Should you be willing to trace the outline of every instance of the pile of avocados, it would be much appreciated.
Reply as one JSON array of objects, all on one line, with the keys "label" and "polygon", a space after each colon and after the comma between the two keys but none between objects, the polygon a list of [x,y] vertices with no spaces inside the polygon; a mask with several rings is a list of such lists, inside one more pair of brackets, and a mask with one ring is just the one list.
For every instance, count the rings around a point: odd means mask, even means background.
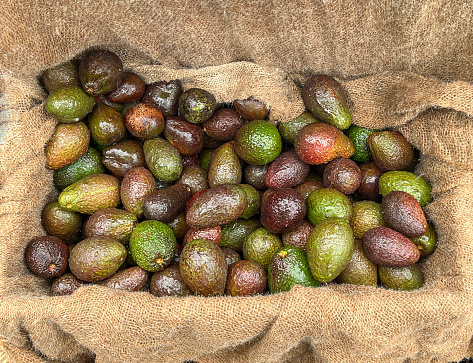
[{"label": "pile of avocados", "polygon": [[45,148],[46,168],[51,169],[59,197],[45,206],[41,216],[46,235],[31,239],[25,251],[25,263],[32,272],[51,281],[51,295],[69,295],[82,286],[92,284],[130,291],[146,291],[156,296],[247,296],[288,291],[295,285],[314,287],[330,284],[359,284],[401,290],[413,290],[423,286],[424,280],[420,261],[434,252],[437,242],[435,229],[424,213],[425,206],[432,201],[431,188],[423,177],[414,173],[420,154],[400,133],[393,130],[375,130],[353,125],[344,89],[334,78],[326,75],[312,75],[300,91],[307,110],[285,124],[269,120],[270,107],[253,97],[221,105],[208,90],[197,88],[184,89],[179,79],[165,80],[147,84],[140,75],[126,70],[117,54],[105,49],[91,49],[77,58],[46,70],[42,75],[42,82],[49,94],[45,104],[46,112],[58,121],[53,134]]}]

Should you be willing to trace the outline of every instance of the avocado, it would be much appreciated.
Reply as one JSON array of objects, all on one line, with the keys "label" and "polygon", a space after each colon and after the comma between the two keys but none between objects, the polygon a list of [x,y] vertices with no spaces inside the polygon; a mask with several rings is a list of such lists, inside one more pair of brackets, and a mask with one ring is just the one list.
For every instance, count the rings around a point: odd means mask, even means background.
[{"label": "avocado", "polygon": [[284,123],[280,123],[278,127],[280,133],[284,141],[290,144],[294,144],[298,133],[305,126],[312,123],[319,122],[310,112],[305,111],[293,119],[289,121]]},{"label": "avocado", "polygon": [[78,213],[66,210],[60,206],[59,201],[52,201],[43,208],[41,218],[43,226],[49,235],[57,237],[67,244],[70,244],[78,242],[80,238],[80,232],[82,225],[82,216]]},{"label": "avocado", "polygon": [[116,176],[123,177],[130,169],[138,167],[146,167],[146,163],[142,145],[139,141],[133,140],[125,139],[107,147],[102,152],[103,156],[102,161],[103,165],[113,174]]},{"label": "avocado", "polygon": [[347,135],[352,142],[354,146],[355,151],[351,158],[353,160],[361,163],[370,161],[372,159],[372,155],[370,149],[368,145],[368,137],[373,133],[380,130],[366,128],[352,124],[347,131]]},{"label": "avocado", "polygon": [[242,100],[238,99],[233,102],[233,104],[236,110],[245,120],[250,121],[258,119],[261,120],[265,120],[269,112],[269,111],[264,103],[252,97]]},{"label": "avocado", "polygon": [[386,288],[398,290],[413,290],[418,289],[422,287],[424,283],[424,276],[422,270],[418,264],[413,264],[413,265],[401,267],[391,267],[379,266],[378,271],[380,281]]},{"label": "avocado", "polygon": [[170,296],[181,297],[191,295],[193,294],[192,290],[189,288],[182,277],[180,270],[179,265],[175,264],[167,267],[162,271],[154,273],[151,279],[150,286],[150,293],[154,295],[159,297],[164,296]]},{"label": "avocado", "polygon": [[234,139],[236,134],[241,127],[245,124],[244,120],[235,109],[231,108],[224,108],[214,112],[212,116],[206,121],[202,125],[204,132],[210,137],[216,140],[225,141],[230,141]]},{"label": "avocado", "polygon": [[143,205],[144,217],[147,219],[157,220],[165,223],[169,223],[175,218],[184,210],[187,203],[192,195],[189,187],[183,184],[174,184],[174,185],[161,189],[153,191],[144,198]]},{"label": "avocado", "polygon": [[284,246],[295,246],[300,248],[306,252],[306,247],[308,238],[311,232],[314,227],[310,222],[304,219],[300,225],[291,231],[282,234],[282,241]]},{"label": "avocado", "polygon": [[337,276],[336,281],[339,283],[344,283],[360,285],[377,286],[378,274],[377,265],[372,262],[368,259],[363,251],[361,239],[354,239],[354,248],[352,257],[346,268]]},{"label": "avocado", "polygon": [[86,214],[92,214],[100,209],[107,208],[117,208],[120,202],[120,184],[118,178],[104,174],[93,174],[81,179],[65,188],[59,195],[58,200],[62,208],[68,210]]},{"label": "avocado", "polygon": [[222,248],[227,247],[232,249],[238,252],[242,251],[242,247],[245,239],[251,232],[261,227],[261,223],[256,219],[245,219],[239,218],[227,224],[221,225],[222,231],[222,237],[219,244]]},{"label": "avocado", "polygon": [[105,168],[102,162],[102,155],[97,150],[90,146],[89,147],[86,152],[78,159],[71,164],[65,166],[59,169],[54,170],[53,176],[53,180],[56,187],[61,190],[73,183],[89,175],[105,173]]},{"label": "avocado", "polygon": [[99,96],[94,96],[95,103],[98,104],[104,104],[114,109],[118,112],[121,113],[123,112],[125,108],[125,104],[119,103],[115,103],[109,100],[106,95],[97,95]]},{"label": "avocado", "polygon": [[162,113],[154,103],[148,102],[142,102],[128,108],[125,113],[125,125],[130,134],[138,138],[143,141],[152,139],[158,137],[164,129],[165,121]]},{"label": "avocado", "polygon": [[98,103],[94,108],[90,116],[89,115],[88,125],[92,139],[99,144],[109,146],[119,141],[125,137],[126,131],[124,120],[122,115],[113,108],[107,105]]},{"label": "avocado", "polygon": [[413,196],[408,193],[401,191],[392,191],[383,198],[382,207],[383,216],[386,222],[387,226],[392,228],[408,237],[415,237],[424,234],[427,230],[427,221],[421,206]]},{"label": "avocado", "polygon": [[184,238],[186,234],[189,229],[189,227],[186,222],[185,218],[185,214],[186,213],[182,212],[170,222],[166,223],[172,230],[175,236],[177,241],[182,241]]},{"label": "avocado", "polygon": [[222,235],[222,231],[220,226],[214,226],[216,227],[196,228],[189,228],[184,237],[182,244],[184,246],[189,242],[196,239],[205,239],[219,245]]},{"label": "avocado", "polygon": [[307,199],[311,192],[312,192],[316,190],[324,188],[324,184],[321,181],[317,180],[307,180],[307,179],[302,183],[293,188],[300,194],[301,194],[305,201]]},{"label": "avocado", "polygon": [[265,178],[267,171],[269,167],[269,164],[261,165],[254,165],[248,164],[244,169],[244,179],[246,183],[252,186],[258,190],[263,190],[267,189],[265,182]]},{"label": "avocado", "polygon": [[375,164],[371,162],[359,164],[360,169],[361,177],[360,187],[359,185],[357,192],[360,198],[375,201],[379,200],[381,197],[379,190],[379,179],[383,173],[381,169]]},{"label": "avocado", "polygon": [[353,203],[353,215],[350,221],[350,226],[352,227],[355,238],[361,239],[366,232],[371,229],[380,226],[384,226],[385,224],[382,213],[380,204],[373,201],[368,201],[364,200]]},{"label": "avocado", "polygon": [[247,197],[247,206],[243,212],[240,216],[240,218],[248,219],[260,213],[260,209],[261,203],[260,198],[260,194],[255,188],[248,184],[238,184],[245,192]]},{"label": "avocado", "polygon": [[412,163],[414,156],[414,151],[412,145],[398,132],[385,130],[387,131],[380,131],[372,133],[368,138],[368,143],[374,162],[383,171],[401,170],[406,168]]},{"label": "avocado", "polygon": [[422,235],[427,232],[427,221],[421,206],[413,196],[403,191],[392,191],[383,198],[381,206],[382,208],[382,214],[387,226],[399,232],[408,237],[414,237]]},{"label": "avocado", "polygon": [[406,237],[400,233],[388,227],[381,226],[370,229],[363,235],[363,249],[367,257],[374,263],[381,266],[396,267],[412,265],[420,259],[420,252],[416,245]]},{"label": "avocado", "polygon": [[323,220],[316,225],[309,236],[307,243],[307,256],[310,269],[314,278],[321,282],[328,282],[334,280],[348,265],[352,257],[354,246],[354,237],[350,226],[347,220],[343,218],[332,217]]},{"label": "avocado", "polygon": [[178,80],[172,80],[168,82],[164,81],[160,81],[149,84],[146,88],[145,92],[143,96],[143,102],[153,102],[160,110],[164,116],[174,115],[178,115],[179,99],[183,92],[182,87],[181,81],[177,79]]},{"label": "avocado", "polygon": [[200,154],[199,166],[200,165],[207,173],[209,169],[210,160],[212,155],[215,150],[216,149],[203,149]]},{"label": "avocado", "polygon": [[437,238],[435,230],[432,224],[428,223],[427,231],[420,236],[414,237],[408,237],[414,244],[416,244],[421,253],[421,257],[426,257],[433,253],[436,248],[437,242]]},{"label": "avocado", "polygon": [[223,295],[225,288],[228,270],[224,255],[219,246],[210,241],[202,239],[197,239],[188,243],[183,249],[180,256],[180,261],[179,265],[182,277],[191,290],[198,295],[208,296],[219,295]]},{"label": "avocado", "polygon": [[79,82],[77,65],[74,61],[70,60],[70,61],[65,62],[47,69],[42,74],[41,79],[45,87],[49,93],[54,91],[59,88],[66,86],[80,86],[80,82]]},{"label": "avocado", "polygon": [[59,296],[70,295],[82,286],[86,285],[87,283],[81,280],[80,280],[71,273],[65,273],[54,280],[51,286],[51,294],[54,296]]},{"label": "avocado", "polygon": [[97,237],[107,237],[112,238],[123,244],[127,244],[133,230],[138,223],[136,216],[132,213],[116,208],[105,208],[97,211],[88,218],[83,228],[83,234],[84,238]]},{"label": "avocado", "polygon": [[186,222],[190,227],[199,228],[209,227],[226,224],[238,218],[243,212],[247,204],[246,192],[238,185],[222,184],[204,192],[193,204],[189,206],[186,216]]},{"label": "avocado", "polygon": [[226,248],[221,248],[223,253],[224,253],[227,266],[229,266],[241,260],[241,257],[238,252],[230,248],[224,247]]},{"label": "avocado", "polygon": [[187,186],[191,189],[191,193],[194,194],[202,190],[209,188],[208,181],[207,172],[199,165],[189,165],[184,167],[180,178],[175,182],[178,183],[183,184]]},{"label": "avocado", "polygon": [[146,85],[142,78],[138,75],[132,72],[124,72],[123,77],[116,88],[106,96],[110,101],[116,103],[129,103],[139,101],[144,94]]},{"label": "avocado", "polygon": [[245,260],[240,260],[229,266],[225,291],[225,295],[238,296],[251,296],[264,293],[266,291],[267,283],[267,274],[264,268],[259,264],[253,261]]},{"label": "avocado", "polygon": [[95,96],[107,93],[114,90],[118,85],[124,76],[123,69],[123,65],[121,59],[114,53],[108,50],[94,49],[85,54],[81,60],[79,66],[79,76],[83,89],[89,94]]},{"label": "avocado", "polygon": [[121,290],[131,291],[139,291],[143,289],[148,280],[148,275],[147,271],[138,266],[128,268],[124,269],[117,272],[113,275],[100,283],[100,285],[105,286],[109,288]]},{"label": "avocado", "polygon": [[338,217],[343,218],[350,222],[353,214],[353,209],[352,204],[348,197],[335,189],[327,188],[321,188],[310,193],[306,201],[307,203],[307,217],[314,226],[325,219],[331,217]]},{"label": "avocado", "polygon": [[94,106],[95,102],[94,98],[86,94],[80,87],[74,86],[64,86],[51,92],[45,102],[46,109],[47,113],[62,123],[74,123],[78,122],[91,112]]},{"label": "avocado", "polygon": [[419,203],[422,208],[432,201],[431,188],[424,178],[408,171],[389,171],[382,174],[379,179],[379,191],[383,197],[393,191],[403,191],[412,195]]},{"label": "avocado", "polygon": [[278,189],[268,189],[264,194],[261,201],[261,216],[260,220],[262,225],[270,231],[277,234],[291,231],[301,224],[306,214],[306,204],[303,198],[298,192],[291,188],[282,188]]},{"label": "avocado", "polygon": [[262,165],[270,163],[281,153],[282,147],[282,141],[279,132],[275,126],[267,121],[263,120],[254,120],[247,123],[240,128],[237,133],[234,140],[234,145],[235,151],[238,156],[249,164]]},{"label": "avocado", "polygon": [[210,159],[208,175],[208,181],[211,188],[221,184],[237,184],[241,183],[242,175],[242,168],[240,160],[234,149],[234,144],[232,141],[224,144],[217,148]]},{"label": "avocado", "polygon": [[351,115],[347,103],[345,93],[340,83],[330,76],[326,75],[314,75],[307,80],[302,90],[302,96],[304,103],[307,108],[314,116],[323,121],[331,124],[341,130],[347,129],[351,124]]},{"label": "avocado", "polygon": [[306,163],[312,165],[317,165],[327,163],[338,157],[350,158],[354,153],[354,146],[350,139],[341,131],[335,127],[325,122],[318,122],[309,124],[303,127],[297,136],[294,145],[294,149],[301,160]]},{"label": "avocado", "polygon": [[143,215],[143,202],[145,197],[152,192],[156,190],[156,183],[154,178],[150,171],[143,167],[138,167],[130,170],[125,174],[120,187],[120,196],[125,210],[134,214],[137,218],[141,218]]},{"label": "avocado", "polygon": [[153,220],[147,220],[138,224],[133,231],[129,241],[130,252],[133,258],[139,266],[148,271],[152,272],[161,271],[170,264],[176,251],[177,245],[175,236],[171,228],[162,222]]},{"label": "avocado", "polygon": [[156,138],[151,140],[146,140],[143,147],[146,163],[149,169],[155,177],[161,181],[170,182],[177,180],[180,176],[183,168],[181,155],[178,152],[168,141],[160,138]]},{"label": "avocado", "polygon": [[278,250],[283,247],[281,240],[277,234],[272,233],[265,228],[261,227],[248,234],[242,246],[243,256],[245,260],[251,260],[260,264],[264,269],[268,268],[272,255]]},{"label": "avocado", "polygon": [[268,284],[270,292],[273,293],[288,291],[295,285],[299,285],[307,287],[317,287],[320,283],[313,278],[310,269],[305,251],[295,246],[286,246],[274,253],[271,259],[268,269]]},{"label": "avocado", "polygon": [[33,238],[29,243],[25,251],[25,258],[28,268],[35,274],[40,277],[51,278],[59,276],[65,272],[68,265],[69,253],[69,247],[61,240],[54,236],[42,236]]},{"label": "avocado", "polygon": [[202,123],[209,119],[217,107],[216,98],[209,92],[199,88],[190,88],[182,93],[179,99],[179,115],[185,118],[187,122],[198,124]]},{"label": "avocado", "polygon": [[168,116],[166,119],[166,123],[164,129],[164,136],[167,141],[177,149],[182,156],[189,156],[198,154],[202,149],[204,145],[204,131],[200,125],[191,123],[185,120],[184,118],[176,116]]},{"label": "avocado", "polygon": [[83,240],[73,247],[69,260],[69,266],[72,273],[80,280],[91,282],[99,282],[113,275],[120,267],[126,259],[127,253],[125,246],[116,240],[106,237],[92,237]]},{"label": "avocado", "polygon": [[323,183],[326,188],[334,188],[346,195],[354,193],[360,185],[361,181],[361,172],[359,167],[353,160],[345,158],[337,158],[327,164],[323,173]]},{"label": "avocado", "polygon": [[86,125],[82,122],[71,124],[58,124],[55,128],[54,132],[51,138],[48,142],[45,149],[46,157],[46,168],[55,170],[62,168],[65,166],[73,163],[81,157],[88,149],[90,137],[89,131]]},{"label": "avocado", "polygon": [[289,188],[294,187],[304,182],[309,173],[310,168],[309,165],[301,161],[295,152],[291,150],[281,153],[270,165],[265,176],[265,183],[267,187],[276,189],[281,188]]}]

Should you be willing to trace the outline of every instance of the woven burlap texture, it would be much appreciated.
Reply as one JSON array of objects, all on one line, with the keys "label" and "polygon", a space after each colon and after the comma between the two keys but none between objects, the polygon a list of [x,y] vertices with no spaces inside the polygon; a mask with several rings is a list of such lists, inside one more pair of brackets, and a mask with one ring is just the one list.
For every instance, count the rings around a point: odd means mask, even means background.
[{"label": "woven burlap texture", "polygon": [[[377,1],[353,2],[346,0],[286,1],[116,1],[106,4],[95,1],[58,1],[47,3],[5,0],[0,6],[0,233],[0,333],[2,356],[13,362],[181,362],[189,358],[203,362],[443,362],[460,359],[468,354],[473,330],[473,229],[471,225],[473,218],[473,121],[468,115],[473,113],[473,74],[471,45],[473,4],[447,1]],[[48,282],[31,274],[23,263],[24,249],[31,238],[44,234],[39,216],[44,205],[57,196],[52,183],[52,172],[45,168],[44,148],[57,123],[46,115],[43,103],[46,96],[37,79],[42,70],[76,56],[93,45],[114,50],[124,59],[126,68],[137,72],[148,82],[181,77],[185,87],[205,87],[222,102],[253,95],[267,103],[273,119],[284,123],[303,110],[299,87],[310,73],[328,73],[338,78],[347,90],[354,123],[368,127],[396,127],[423,153],[417,172],[432,184],[434,200],[425,211],[438,230],[439,248],[422,265],[426,278],[425,288],[410,293],[362,286],[335,285],[314,289],[297,287],[283,294],[243,298],[217,297],[157,298],[145,292],[127,293],[90,285],[67,297],[50,297]]]}]

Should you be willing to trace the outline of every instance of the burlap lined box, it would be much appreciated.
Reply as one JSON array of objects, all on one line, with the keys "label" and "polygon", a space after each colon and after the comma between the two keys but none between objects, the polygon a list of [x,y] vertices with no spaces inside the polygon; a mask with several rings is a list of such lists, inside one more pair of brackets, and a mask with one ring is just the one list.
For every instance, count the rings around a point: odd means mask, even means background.
[{"label": "burlap lined box", "polygon": [[[45,4],[5,0],[0,5],[0,262],[0,332],[2,355],[8,362],[181,362],[189,358],[202,362],[445,362],[471,355],[473,284],[473,202],[472,193],[473,171],[473,101],[472,32],[473,3],[444,1],[380,1],[354,2],[343,0],[305,1],[222,1],[117,1],[105,4],[95,1],[57,1]],[[127,293],[90,285],[67,297],[50,297],[48,282],[31,274],[23,263],[24,248],[32,237],[44,234],[39,216],[44,205],[57,196],[52,183],[52,172],[45,168],[44,146],[52,133],[56,122],[46,115],[43,104],[46,95],[36,79],[42,70],[75,56],[93,45],[117,51],[128,69],[138,72],[147,82],[181,77],[185,87],[198,86],[212,91],[220,102],[254,95],[271,107],[271,117],[285,122],[303,110],[299,87],[311,73],[328,73],[340,79],[348,92],[354,123],[368,127],[396,127],[423,153],[417,172],[433,186],[434,201],[425,210],[437,229],[440,241],[436,252],[422,264],[426,279],[425,288],[408,293],[370,287],[339,285],[314,289],[297,287],[287,293],[247,298],[157,298],[147,293]]]}]

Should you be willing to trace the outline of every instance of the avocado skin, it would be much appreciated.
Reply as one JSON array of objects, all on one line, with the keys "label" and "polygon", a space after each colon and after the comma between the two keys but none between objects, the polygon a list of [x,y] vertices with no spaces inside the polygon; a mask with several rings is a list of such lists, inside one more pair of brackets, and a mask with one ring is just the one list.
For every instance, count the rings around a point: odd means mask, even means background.
[{"label": "avocado skin", "polygon": [[168,82],[164,81],[159,81],[148,85],[143,96],[143,102],[153,102],[161,111],[164,116],[174,115],[178,115],[179,100],[183,92],[182,85],[180,80],[172,80]]},{"label": "avocado skin", "polygon": [[41,77],[43,84],[49,93],[54,91],[59,88],[66,86],[80,86],[78,75],[78,71],[77,64],[71,60],[55,66],[48,69],[44,71]]},{"label": "avocado skin", "polygon": [[389,227],[379,226],[371,229],[365,233],[362,240],[363,242],[363,249],[367,257],[374,263],[380,266],[397,267],[408,266],[417,262],[420,257],[420,252],[416,245],[405,236]]},{"label": "avocado skin", "polygon": [[199,228],[203,228],[226,224],[231,222],[238,218],[243,212],[247,204],[247,199],[246,192],[239,185],[222,184],[204,192],[189,208],[186,215],[186,222],[190,227]]},{"label": "avocado skin", "polygon": [[219,246],[210,241],[202,239],[196,239],[188,243],[183,249],[180,256],[180,262],[179,264],[182,277],[191,290],[198,295],[207,296],[223,295],[225,288],[227,277],[228,269],[224,255]]},{"label": "avocado skin", "polygon": [[378,271],[379,279],[383,286],[390,289],[399,290],[413,290],[418,289],[422,287],[424,283],[424,276],[422,270],[418,264],[413,264],[413,265],[401,267],[391,267],[379,266]]},{"label": "avocado skin", "polygon": [[161,271],[171,263],[175,255],[177,248],[177,242],[174,234],[171,228],[162,222],[154,220],[145,220],[137,225],[133,231],[129,241],[129,246],[131,255],[138,265],[147,271],[152,272]]},{"label": "avocado skin", "polygon": [[114,289],[130,291],[139,291],[143,289],[148,280],[148,272],[137,265],[133,267],[127,268],[117,272],[113,275],[100,283],[100,285],[108,287]]},{"label": "avocado skin", "polygon": [[288,291],[295,285],[299,285],[307,287],[317,287],[320,283],[314,279],[310,271],[306,253],[300,248],[293,246],[286,246],[279,250],[272,256],[268,269],[268,284],[270,292],[273,293]]},{"label": "avocado skin", "polygon": [[53,176],[53,180],[56,187],[60,190],[62,190],[71,184],[89,175],[105,173],[106,169],[102,163],[102,155],[97,150],[90,146],[88,149],[79,159],[72,163],[54,171]]},{"label": "avocado skin", "polygon": [[179,215],[184,209],[187,203],[192,195],[189,187],[183,184],[175,184],[171,186],[154,191],[149,194],[144,198],[143,204],[144,218],[149,219],[158,220],[165,223],[169,223]]},{"label": "avocado skin", "polygon": [[225,293],[232,296],[250,296],[263,293],[267,287],[267,274],[264,268],[256,262],[247,260],[241,260],[234,263],[229,266]]},{"label": "avocado skin", "polygon": [[78,122],[91,112],[95,104],[94,98],[88,95],[78,86],[65,86],[52,91],[49,95],[45,102],[47,113],[62,123],[74,123]]},{"label": "avocado skin", "polygon": [[82,122],[78,122],[73,124],[67,124],[61,123],[57,125],[51,138],[48,142],[45,149],[46,159],[46,168],[56,170],[73,163],[81,157],[88,149],[90,138],[90,134],[86,125]]},{"label": "avocado skin", "polygon": [[174,264],[167,267],[162,271],[154,273],[151,279],[150,284],[150,293],[154,295],[159,297],[164,296],[174,296],[179,297],[186,296],[194,294],[187,285],[182,277],[179,266],[180,265]]},{"label": "avocado skin", "polygon": [[93,96],[101,95],[113,91],[122,79],[124,75],[122,61],[116,54],[108,50],[99,49],[95,49],[86,53],[84,57],[81,60],[79,66],[79,76],[83,89],[89,94]]},{"label": "avocado skin", "polygon": [[238,252],[241,252],[245,238],[253,231],[261,227],[261,223],[256,219],[245,219],[239,218],[227,224],[221,225],[222,231],[222,236],[219,244],[222,248],[227,247],[232,249]]},{"label": "avocado skin", "polygon": [[352,257],[354,246],[354,237],[350,226],[347,220],[343,218],[332,217],[324,220],[316,225],[309,236],[307,243],[307,255],[310,269],[314,278],[318,281],[323,282],[328,282],[334,280],[348,265]]},{"label": "avocado skin", "polygon": [[127,244],[133,230],[138,223],[135,215],[122,209],[112,208],[107,208],[96,211],[93,215],[89,217],[83,228],[83,234],[85,238],[94,237],[107,237],[115,239],[121,243]]},{"label": "avocado skin", "polygon": [[211,117],[217,106],[215,97],[208,91],[198,88],[190,88],[182,93],[179,99],[179,114],[186,119],[186,121],[197,124],[203,123]]},{"label": "avocado skin", "polygon": [[351,124],[351,115],[347,105],[345,94],[341,84],[332,77],[327,75],[315,75],[307,80],[302,90],[302,96],[304,103],[309,111],[320,120],[331,124],[341,130],[347,129]]},{"label": "avocado skin", "polygon": [[181,175],[183,167],[182,162],[182,158],[178,151],[166,140],[159,138],[144,141],[143,149],[147,166],[154,176],[161,181],[166,182],[171,182],[177,180]]},{"label": "avocado skin", "polygon": [[58,200],[62,208],[68,210],[91,215],[100,209],[109,208],[116,208],[120,203],[120,182],[116,177],[105,174],[93,174],[81,179],[65,188],[59,195]]},{"label": "avocado skin", "polygon": [[412,195],[419,203],[422,208],[432,201],[431,188],[424,178],[408,171],[389,171],[382,174],[379,179],[379,192],[384,197],[392,191],[403,191]]},{"label": "avocado skin", "polygon": [[363,252],[361,240],[355,239],[355,246],[352,257],[349,264],[335,280],[339,283],[345,283],[372,286],[377,286],[378,274],[377,265],[370,261]]},{"label": "avocado skin", "polygon": [[126,259],[127,253],[125,246],[116,240],[106,237],[91,237],[84,240],[75,245],[71,252],[69,260],[69,266],[73,274],[80,280],[91,282],[96,282],[104,280],[115,273]]},{"label": "avocado skin", "polygon": [[59,238],[67,244],[72,244],[78,242],[80,238],[80,232],[82,225],[82,217],[79,213],[68,211],[61,207],[58,201],[52,201],[43,208],[41,218],[43,226],[48,234]]}]

